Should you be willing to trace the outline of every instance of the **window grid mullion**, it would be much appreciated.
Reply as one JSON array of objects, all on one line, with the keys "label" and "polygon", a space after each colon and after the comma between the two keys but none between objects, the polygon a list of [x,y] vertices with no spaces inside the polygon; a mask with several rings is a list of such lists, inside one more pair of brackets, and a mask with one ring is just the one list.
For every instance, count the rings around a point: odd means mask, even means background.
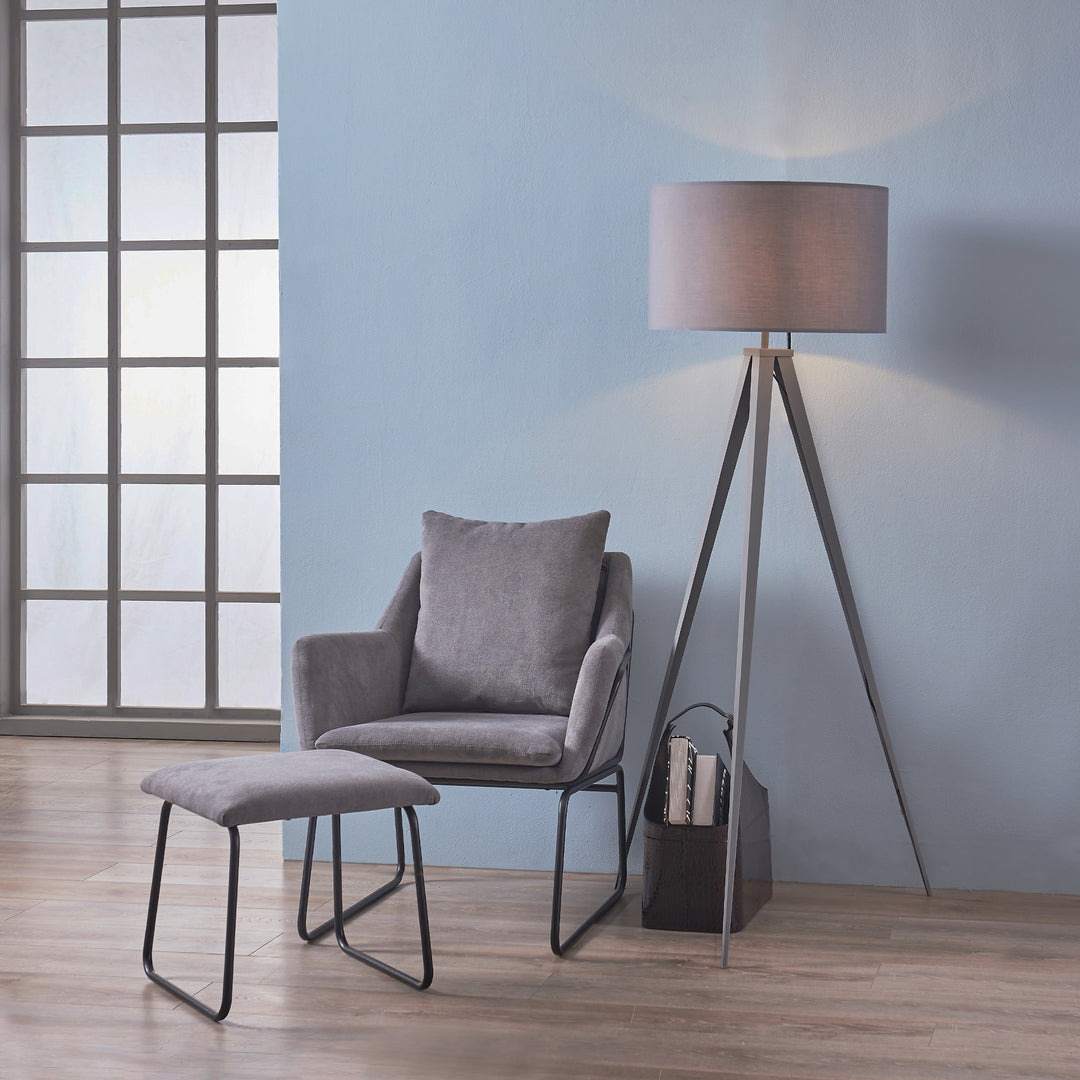
[{"label": "window grid mullion", "polygon": [[[43,125],[29,125],[15,124],[17,134],[28,138],[77,135],[86,136],[109,134],[109,124]],[[201,122],[158,122],[154,123],[121,123],[118,128],[120,135],[143,134],[197,134],[205,132],[205,124]],[[277,121],[232,121],[219,123],[218,132],[229,133],[261,133],[276,132],[278,128]]]},{"label": "window grid mullion", "polygon": [[[8,309],[10,320],[8,391],[10,432],[8,448],[11,463],[21,470],[23,466],[23,420],[25,413],[23,394],[24,381],[19,360],[25,353],[25,298],[23,258],[19,244],[25,231],[25,165],[22,144],[17,132],[25,121],[25,101],[23,73],[25,69],[25,26],[16,17],[12,6],[9,28],[10,113],[9,117],[11,136],[9,143],[11,237],[9,269],[13,288]],[[24,503],[22,486],[12,481],[9,493],[9,509],[11,520],[10,555],[6,569],[8,577],[5,599],[10,599],[10,619],[11,639],[7,659],[10,676],[11,706],[21,703],[26,696],[25,677],[26,605],[17,597],[24,580]]]},{"label": "window grid mullion", "polygon": [[217,364],[218,346],[218,135],[218,0],[211,0],[206,4],[205,55],[206,94],[205,103],[206,143],[205,147],[206,245],[206,319],[205,468],[207,476],[205,521],[206,531],[205,572],[206,576],[205,647],[206,706],[212,711],[219,706],[218,575],[218,382]]},{"label": "window grid mullion", "polygon": [[[21,242],[17,246],[22,253],[104,252],[109,250],[110,242],[106,241],[45,241]],[[119,251],[176,251],[205,250],[206,241],[199,239],[170,240],[166,239],[149,240],[119,240]],[[279,245],[277,239],[239,239],[235,240],[219,240],[217,246],[225,250],[277,250]]]},{"label": "window grid mullion", "polygon": [[[94,485],[109,484],[110,476],[106,473],[22,473],[17,476],[17,481],[23,485],[64,485],[73,484]],[[210,479],[206,473],[121,473],[119,477],[120,484],[161,485],[206,485]],[[279,474],[228,474],[216,476],[217,485],[276,486],[280,483]]]},{"label": "window grid mullion", "polygon": [[[65,368],[108,368],[109,361],[107,357],[99,358],[24,358],[21,365],[22,369]],[[204,362],[203,357],[122,357],[121,362],[123,368],[154,367],[202,367]],[[242,357],[240,358],[218,358],[217,363],[218,367],[245,368],[255,367],[262,368],[275,368],[280,365],[277,357]]]},{"label": "window grid mullion", "polygon": [[[118,595],[121,601],[158,601],[203,602],[206,594],[201,590],[163,589],[121,589]],[[28,600],[89,600],[102,601],[108,599],[108,589],[35,588],[23,590],[23,599]],[[223,603],[256,603],[275,604],[280,602],[280,594],[276,592],[223,591],[218,595]]]},{"label": "window grid mullion", "polygon": [[[21,13],[25,21],[69,20],[75,18],[102,19],[107,17],[112,5],[107,8],[88,8],[74,1],[68,7],[28,10]],[[178,4],[173,5],[143,6],[133,5],[122,9],[123,16],[127,18],[202,15],[207,11],[209,4]],[[276,14],[277,3],[246,2],[229,4],[229,14],[243,15]]]},{"label": "window grid mullion", "polygon": [[99,718],[104,720],[125,719],[200,719],[225,721],[238,720],[279,720],[280,710],[260,707],[226,706],[213,711],[207,708],[148,706],[124,706],[116,707],[85,705],[48,705],[35,704],[19,706],[18,715],[30,717],[62,717]]},{"label": "window grid mullion", "polygon": [[108,400],[107,409],[108,437],[108,498],[107,589],[106,624],[107,706],[114,709],[120,706],[121,686],[120,651],[121,637],[119,596],[121,536],[120,444],[121,428],[120,399],[121,312],[120,217],[121,199],[120,180],[121,174],[119,126],[120,122],[120,0],[108,0],[107,61],[108,251]]}]

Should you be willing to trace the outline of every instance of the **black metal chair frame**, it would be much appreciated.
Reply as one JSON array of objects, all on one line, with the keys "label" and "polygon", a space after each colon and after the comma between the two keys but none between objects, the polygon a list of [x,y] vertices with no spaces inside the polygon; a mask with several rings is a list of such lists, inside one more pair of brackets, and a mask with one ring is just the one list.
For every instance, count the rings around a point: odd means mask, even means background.
[{"label": "black metal chair frame", "polygon": [[[579,940],[581,936],[616,904],[624,893],[627,881],[627,849],[625,841],[625,799],[623,770],[619,764],[614,764],[594,772],[562,790],[559,802],[550,938],[551,951],[560,957]],[[561,941],[561,921],[567,817],[570,797],[581,791],[614,792],[618,801],[618,869],[614,890],[597,909],[565,939]],[[335,919],[331,918],[312,929],[307,928],[308,901],[313,860],[317,819],[310,819],[305,850],[297,924],[298,935],[305,941],[315,941],[335,929]],[[397,821],[397,863],[394,875],[390,880],[342,912],[342,924],[397,889],[403,882],[405,867],[403,832],[399,815]],[[430,949],[427,945],[424,982],[420,983],[398,973],[396,977],[422,990],[431,984]],[[462,786],[488,786],[479,783],[459,780],[434,780],[439,784]],[[537,785],[514,784],[518,788],[545,790],[561,790]],[[598,782],[614,774],[616,778],[612,785]],[[425,918],[420,931],[424,940],[428,933]],[[339,939],[337,943],[352,956],[350,948]],[[379,963],[368,958],[367,962],[384,971]]]},{"label": "black metal chair frame", "polygon": [[[627,708],[633,641],[633,618],[632,614],[630,639],[615,676],[601,725],[585,768],[585,775],[562,788],[559,805],[554,873],[550,947],[555,956],[561,956],[579,940],[587,930],[602,918],[623,896],[627,882],[627,863],[628,849],[626,825],[624,774],[620,763],[625,739],[625,721],[623,727],[623,737],[615,759],[595,770],[591,767],[621,687],[625,681],[627,689]],[[618,867],[614,890],[565,940],[561,940],[561,921],[566,827],[569,799],[579,791],[614,792],[617,799]],[[612,774],[616,777],[613,784],[600,782]]]},{"label": "black metal chair frame", "polygon": [[[554,873],[550,947],[555,956],[561,956],[578,941],[587,930],[597,922],[622,898],[627,882],[627,847],[625,841],[625,802],[624,777],[621,765],[617,764],[612,768],[599,770],[563,790],[560,796]],[[580,791],[615,792],[617,799],[618,869],[614,891],[564,940],[560,940],[566,825],[570,797]],[[604,784],[597,782],[612,774],[616,776],[614,784]]]},{"label": "black metal chair frame", "polygon": [[[622,684],[629,681],[632,646],[632,631],[630,640],[614,679],[601,724],[583,774],[575,780],[559,785],[512,782],[494,783],[485,781],[427,777],[434,784],[496,788],[512,788],[560,791],[554,872],[550,943],[552,954],[561,957],[620,900],[626,888],[628,847],[626,840],[624,777],[621,765],[622,744],[614,758],[599,767],[593,768],[593,761]],[[567,938],[561,939],[561,926],[566,831],[569,800],[574,794],[582,791],[609,792],[617,795],[618,867],[614,890]],[[600,782],[614,774],[614,783]]]},{"label": "black metal chair frame", "polygon": [[[394,808],[398,850],[398,870],[395,878],[345,910],[342,898],[340,815],[332,815],[334,917],[311,932],[305,930],[316,819],[309,819],[308,846],[301,885],[301,898],[297,926],[301,939],[311,942],[333,928],[339,948],[348,955],[416,989],[426,989],[432,981],[433,969],[429,926],[418,825],[414,807]],[[404,874],[404,847],[402,809],[409,821],[423,965],[423,975],[416,978],[350,945],[345,935],[344,921],[377,902],[399,886]],[[238,826],[229,826],[230,856],[221,1000],[216,1009],[197,999],[157,972],[153,964],[153,952],[169,820],[173,803],[162,802],[142,956],[144,971],[150,980],[213,1021],[220,1021],[228,1015],[232,1004],[240,850]]]}]

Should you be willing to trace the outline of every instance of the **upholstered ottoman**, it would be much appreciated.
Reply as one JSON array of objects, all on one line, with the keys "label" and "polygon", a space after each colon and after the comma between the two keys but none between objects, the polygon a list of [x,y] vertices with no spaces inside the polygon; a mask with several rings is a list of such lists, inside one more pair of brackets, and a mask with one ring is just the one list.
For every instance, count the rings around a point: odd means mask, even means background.
[{"label": "upholstered ottoman", "polygon": [[[239,863],[239,825],[304,817],[309,819],[297,928],[302,939],[312,941],[332,929],[343,952],[420,990],[431,984],[432,962],[418,823],[413,806],[437,804],[440,794],[428,781],[413,773],[348,750],[316,750],[200,761],[171,765],[150,774],[141,783],[142,790],[163,799],[143,949],[143,967],[150,979],[211,1019],[222,1020],[231,1008]],[[222,999],[215,1011],[154,971],[152,954],[170,811],[174,804],[229,829],[230,859]],[[405,866],[402,810],[409,820],[424,974],[417,979],[351,946],[345,936],[344,921],[391,893],[402,881]],[[394,878],[344,911],[342,897],[340,814],[394,808],[397,839],[398,867]],[[307,927],[307,906],[317,818],[330,814],[332,823],[333,918],[311,931]]]}]

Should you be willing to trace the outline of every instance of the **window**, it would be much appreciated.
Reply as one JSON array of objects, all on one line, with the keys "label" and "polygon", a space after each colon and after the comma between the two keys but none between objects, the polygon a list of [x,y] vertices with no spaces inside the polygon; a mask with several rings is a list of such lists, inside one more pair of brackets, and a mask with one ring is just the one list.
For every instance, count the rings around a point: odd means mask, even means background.
[{"label": "window", "polygon": [[11,30],[20,83],[12,127],[18,159],[11,314],[12,544],[9,712],[22,715],[276,720],[280,703],[279,625],[276,23],[275,4],[225,3],[170,5],[158,0],[26,0]]}]

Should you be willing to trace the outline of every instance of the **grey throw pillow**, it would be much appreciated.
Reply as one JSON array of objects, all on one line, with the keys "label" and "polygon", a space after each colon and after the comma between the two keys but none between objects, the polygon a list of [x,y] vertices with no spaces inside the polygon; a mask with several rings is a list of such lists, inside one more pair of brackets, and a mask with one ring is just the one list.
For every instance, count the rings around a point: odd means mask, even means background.
[{"label": "grey throw pillow", "polygon": [[429,511],[423,515],[420,609],[404,703],[405,711],[470,710],[568,715],[581,663],[588,648],[610,515],[605,510],[577,517],[528,523],[482,522]]}]

